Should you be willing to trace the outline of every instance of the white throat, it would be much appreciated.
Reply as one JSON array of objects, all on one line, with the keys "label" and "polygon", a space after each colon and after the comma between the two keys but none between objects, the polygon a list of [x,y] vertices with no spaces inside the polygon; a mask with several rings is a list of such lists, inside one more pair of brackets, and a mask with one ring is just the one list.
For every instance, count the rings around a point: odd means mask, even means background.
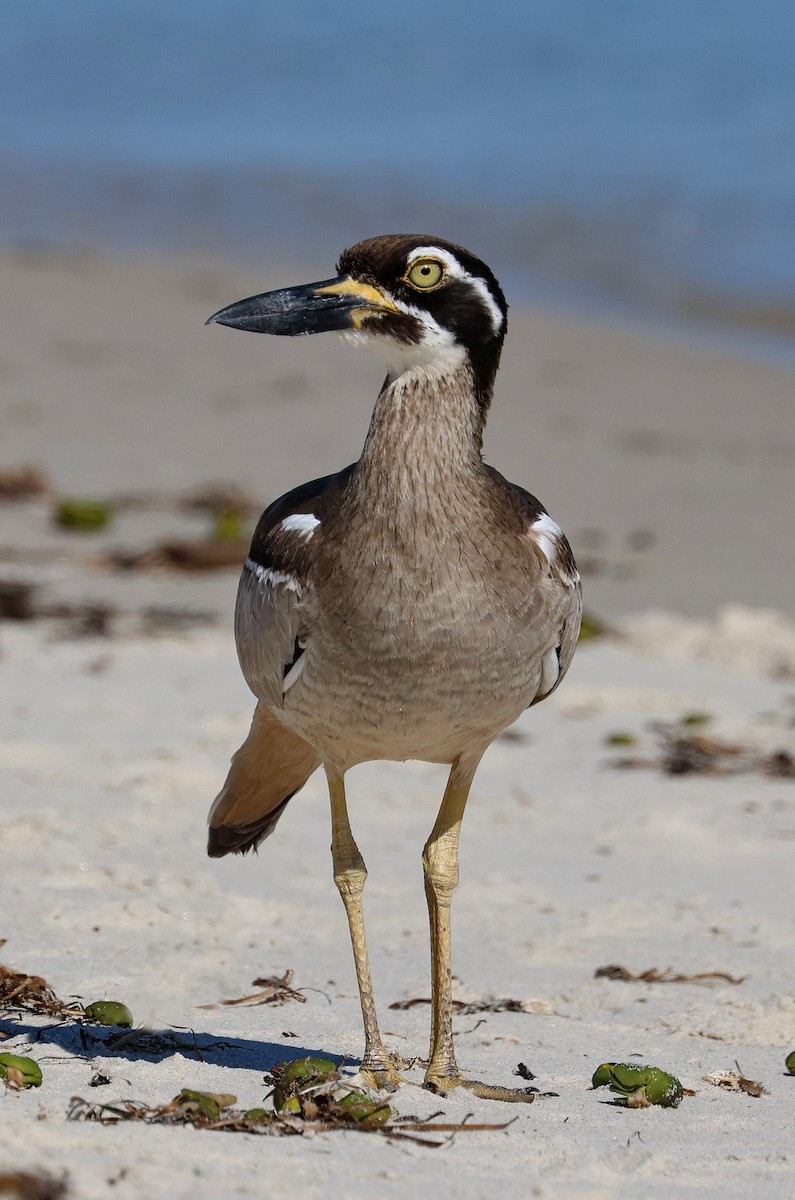
[{"label": "white throat", "polygon": [[423,336],[418,343],[409,344],[367,329],[343,333],[344,339],[357,346],[367,346],[376,352],[386,363],[389,381],[393,381],[408,373],[419,369],[433,373],[447,373],[460,368],[466,362],[466,352],[450,331],[441,327],[417,309],[410,309],[411,314],[423,325]]}]

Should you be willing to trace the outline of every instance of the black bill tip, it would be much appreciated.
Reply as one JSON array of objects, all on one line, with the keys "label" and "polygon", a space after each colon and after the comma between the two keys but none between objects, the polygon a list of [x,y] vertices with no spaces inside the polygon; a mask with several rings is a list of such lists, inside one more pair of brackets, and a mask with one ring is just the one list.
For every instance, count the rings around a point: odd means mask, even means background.
[{"label": "black bill tip", "polygon": [[361,295],[349,290],[334,290],[346,281],[336,279],[278,290],[247,298],[221,309],[210,317],[205,324],[219,324],[242,330],[285,336],[295,336],[350,328],[353,323],[353,311],[367,304]]}]

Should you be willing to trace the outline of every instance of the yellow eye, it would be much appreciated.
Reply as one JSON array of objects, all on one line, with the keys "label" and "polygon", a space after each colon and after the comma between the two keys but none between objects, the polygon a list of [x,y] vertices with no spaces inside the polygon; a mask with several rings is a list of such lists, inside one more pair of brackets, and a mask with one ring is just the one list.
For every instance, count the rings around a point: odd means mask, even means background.
[{"label": "yellow eye", "polygon": [[444,267],[440,261],[430,258],[422,258],[415,261],[408,272],[407,281],[416,288],[424,290],[429,290],[436,287],[444,280]]}]

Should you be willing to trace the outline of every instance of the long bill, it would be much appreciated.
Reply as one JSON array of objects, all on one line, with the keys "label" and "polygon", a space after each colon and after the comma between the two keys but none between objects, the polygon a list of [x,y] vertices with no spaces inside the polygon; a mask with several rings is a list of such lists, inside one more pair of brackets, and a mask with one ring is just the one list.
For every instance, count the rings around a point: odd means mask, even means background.
[{"label": "long bill", "polygon": [[216,323],[243,330],[286,336],[292,336],[359,328],[364,317],[398,311],[389,297],[377,287],[346,276],[335,279],[281,289],[250,297],[223,308],[211,316],[205,324]]}]

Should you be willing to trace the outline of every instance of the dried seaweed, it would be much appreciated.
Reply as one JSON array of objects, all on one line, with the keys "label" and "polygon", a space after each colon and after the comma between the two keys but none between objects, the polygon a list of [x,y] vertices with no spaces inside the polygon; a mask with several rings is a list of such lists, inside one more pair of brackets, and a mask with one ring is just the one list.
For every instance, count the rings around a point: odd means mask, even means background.
[{"label": "dried seaweed", "polygon": [[611,964],[595,969],[594,978],[603,978],[628,982],[661,983],[693,984],[710,987],[723,983],[737,986],[747,981],[748,976],[736,977],[724,972],[715,971],[703,972],[689,975],[676,972],[670,967],[663,970],[653,967],[636,974],[620,964]]},{"label": "dried seaweed", "polygon": [[795,778],[795,759],[789,751],[781,749],[770,752],[762,752],[752,747],[727,742],[705,732],[690,732],[693,722],[692,714],[681,721],[670,723],[659,722],[652,725],[652,730],[658,741],[658,753],[649,757],[624,757],[611,761],[611,766],[622,769],[644,769],[659,770],[668,775],[700,774],[715,777],[725,777],[743,773],[755,773],[780,778]]},{"label": "dried seaweed", "polygon": [[68,1189],[65,1180],[57,1179],[45,1172],[11,1171],[1,1171],[0,1176],[0,1196],[7,1197],[11,1200],[64,1200],[68,1193]]},{"label": "dried seaweed", "polygon": [[44,471],[41,467],[30,464],[23,464],[4,468],[0,472],[0,501],[7,502],[23,501],[46,495],[50,492],[50,484]]},{"label": "dried seaweed", "polygon": [[59,999],[47,981],[43,977],[20,972],[0,964],[0,1010],[19,1011],[29,1011],[43,1015],[60,1017],[69,1016],[77,1017],[82,1015],[83,1009],[81,1005]]},{"label": "dried seaweed", "polygon": [[[247,1006],[266,1005],[278,1007],[292,1001],[306,1004],[306,997],[303,993],[308,990],[318,991],[318,989],[292,987],[294,972],[288,968],[282,977],[260,977],[252,981],[252,986],[262,990],[238,998],[226,999],[215,1002],[198,1005],[200,1009],[212,1010],[227,1006]],[[330,1000],[326,993],[322,993],[330,1004]]]},{"label": "dried seaweed", "polygon": [[[512,998],[486,998],[475,1001],[453,1000],[451,1005],[454,1013],[462,1015],[509,1012],[549,1015],[551,1010],[546,1001],[530,1000],[520,1000]],[[408,1010],[420,1005],[431,1005],[432,1001],[429,997],[417,997],[391,1003],[388,1009],[400,1011]]]},{"label": "dried seaweed", "polygon": [[110,1126],[125,1121],[137,1121],[152,1125],[190,1125],[198,1129],[265,1136],[300,1136],[308,1132],[354,1131],[410,1140],[431,1147],[442,1145],[447,1139],[441,1141],[415,1136],[419,1134],[451,1135],[463,1132],[502,1131],[513,1121],[494,1124],[471,1123],[468,1116],[460,1123],[436,1122],[437,1113],[426,1119],[411,1116],[392,1118],[388,1123],[377,1125],[362,1123],[331,1092],[314,1095],[312,1107],[315,1114],[309,1119],[304,1115],[284,1115],[271,1110],[257,1109],[244,1110],[231,1107],[237,1101],[235,1096],[221,1096],[184,1090],[166,1105],[154,1106],[131,1099],[122,1099],[108,1103],[91,1103],[78,1096],[72,1096],[67,1111],[67,1119],[73,1121],[93,1121]]},{"label": "dried seaweed", "polygon": [[240,569],[248,553],[250,539],[246,537],[238,538],[209,538],[196,540],[176,539],[161,542],[149,550],[140,551],[115,550],[102,560],[107,567],[118,571],[152,570],[160,568],[169,568],[189,572],[202,572],[234,568]]},{"label": "dried seaweed", "polygon": [[714,1086],[730,1091],[738,1091],[753,1097],[758,1098],[767,1094],[767,1090],[761,1082],[751,1080],[745,1077],[736,1063],[737,1070],[728,1070],[716,1071],[704,1076],[704,1081]]}]

